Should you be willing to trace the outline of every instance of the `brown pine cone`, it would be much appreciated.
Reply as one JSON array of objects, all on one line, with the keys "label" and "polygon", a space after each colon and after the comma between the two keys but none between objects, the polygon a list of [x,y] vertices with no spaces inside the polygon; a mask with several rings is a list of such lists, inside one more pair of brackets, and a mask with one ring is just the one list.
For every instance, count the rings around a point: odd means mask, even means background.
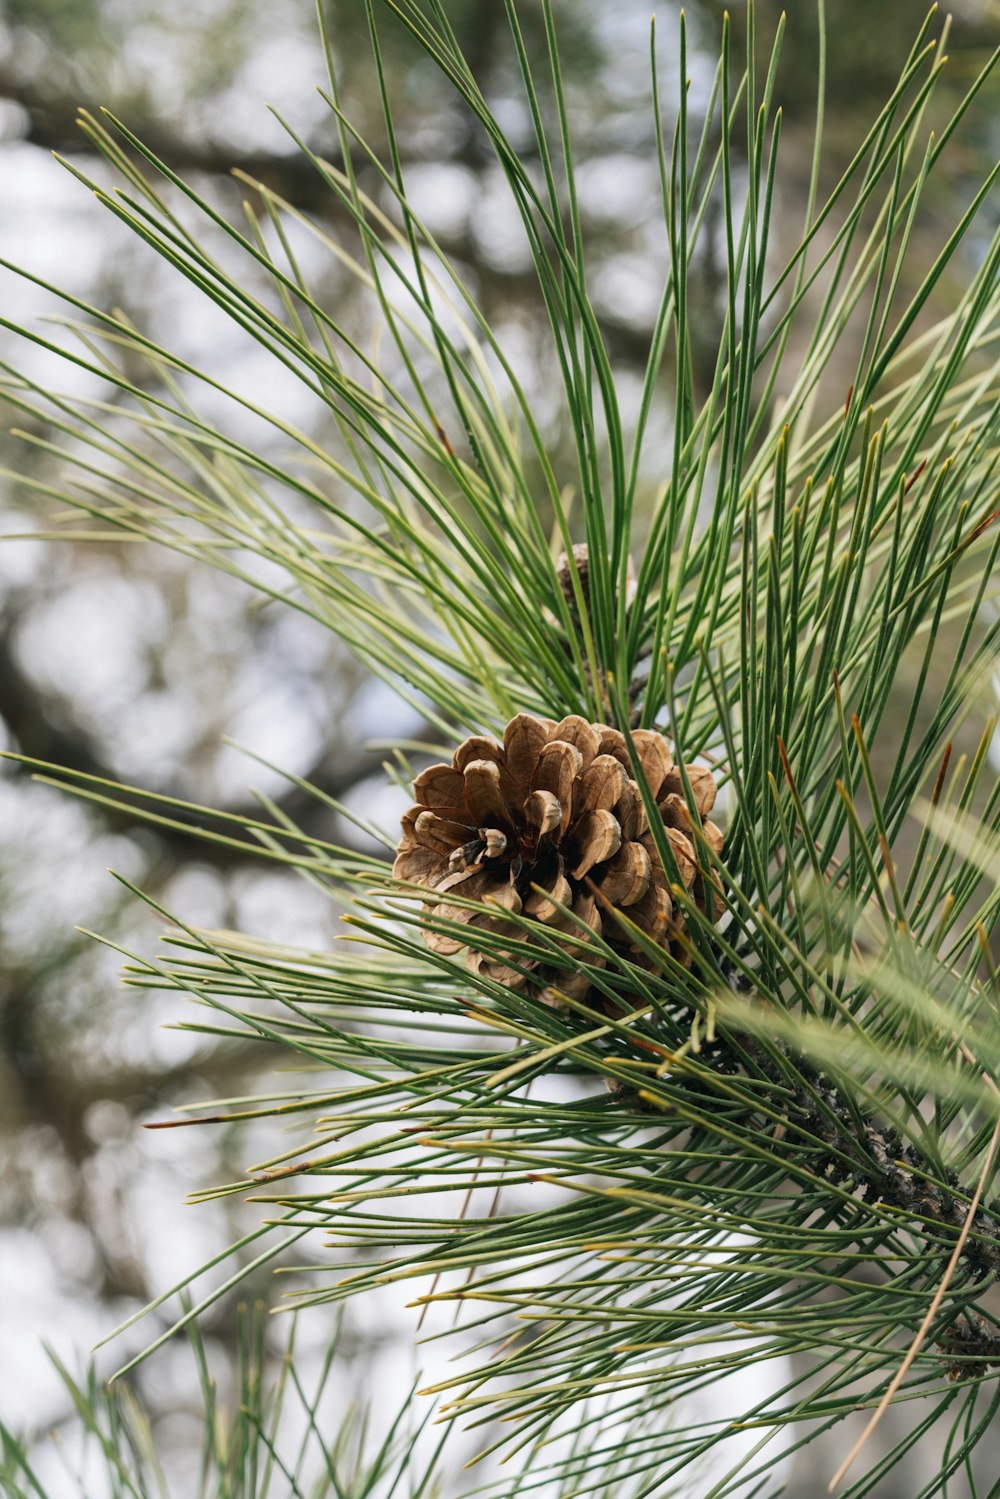
[{"label": "brown pine cone", "polygon": [[[505,910],[544,924],[547,931],[581,938],[588,928],[612,947],[645,966],[646,960],[612,912],[618,909],[651,941],[670,945],[683,962],[683,929],[632,772],[625,738],[619,730],[572,715],[557,723],[520,713],[507,724],[502,746],[487,737],[471,737],[456,750],[451,765],[435,764],[419,774],[413,785],[418,803],[405,813],[393,876],[436,892],[431,915],[468,925],[468,939],[427,931],[424,938],[433,951],[451,955],[467,947],[471,970],[511,988],[523,988],[532,970],[540,983],[581,999],[591,985],[585,975],[546,966],[542,960],[524,961],[491,945],[486,953],[477,949],[477,928],[523,942],[528,934],[503,916]],[[636,730],[632,738],[683,881],[702,910],[706,907],[681,774],[674,766],[666,739],[656,731]],[[686,770],[705,838],[716,855],[722,850],[722,833],[707,817],[716,799],[715,779],[706,767],[690,765]],[[448,902],[449,894],[499,907],[495,917]],[[597,952],[587,962],[603,966]]]}]

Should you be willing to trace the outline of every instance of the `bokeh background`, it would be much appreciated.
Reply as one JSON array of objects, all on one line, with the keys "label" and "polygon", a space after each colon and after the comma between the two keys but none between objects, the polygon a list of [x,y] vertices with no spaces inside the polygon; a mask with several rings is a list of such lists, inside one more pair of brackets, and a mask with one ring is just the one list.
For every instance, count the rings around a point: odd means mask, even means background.
[{"label": "bokeh background", "polygon": [[[142,1131],[180,1102],[244,1093],[263,1083],[261,1050],[168,1028],[184,1016],[178,1001],[121,989],[118,956],[75,930],[89,927],[127,949],[150,950],[158,924],[106,872],[114,867],[188,920],[323,948],[335,935],[337,911],[307,884],[193,840],[152,831],[73,801],[7,763],[0,772],[0,1415],[13,1426],[59,1426],[70,1411],[41,1344],[43,1337],[73,1364],[111,1326],[257,1222],[257,1210],[236,1200],[186,1207],[186,1191],[232,1177],[247,1165],[248,1140],[222,1130]],[[399,811],[371,742],[419,734],[420,716],[363,673],[317,625],[253,599],[240,585],[148,547],[39,540],[53,507],[4,477],[0,503],[0,747],[231,809],[244,806],[257,786],[308,823],[314,812],[294,787],[223,742],[224,735],[390,826]],[[137,323],[229,381],[257,385],[307,430],[318,420],[196,297],[95,202],[52,153],[99,175],[75,123],[77,107],[106,105],[223,211],[237,215],[246,192],[229,174],[237,166],[338,230],[329,194],[275,117],[288,121],[320,154],[337,152],[309,0],[5,0],[0,3],[0,256],[98,306],[123,306]],[[648,88],[648,0],[573,0],[560,19],[595,294],[624,392],[637,386],[660,290],[664,252]],[[387,26],[391,82],[412,196],[523,368],[536,368],[538,415],[556,449],[561,439],[526,253],[495,165],[423,61]],[[832,186],[897,74],[923,10],[904,1],[836,0],[831,13],[824,185]],[[817,42],[812,5],[791,8],[779,92],[785,111],[775,263],[798,238],[812,147]],[[501,0],[459,0],[449,6],[482,88],[518,145],[529,141]],[[932,191],[916,237],[915,263],[927,264],[959,207],[997,155],[997,91],[952,151],[952,169]],[[350,1313],[343,1346],[361,1388],[391,1364],[410,1368],[411,1316],[389,1305]],[[166,1349],[139,1376],[165,1452],[182,1464],[195,1408],[184,1349]],[[329,6],[348,108],[376,146],[384,138],[357,0]],[[997,0],[955,0],[946,95],[957,98],[1000,38]],[[711,224],[696,272],[691,312],[704,355],[713,360],[722,305],[723,260]],[[722,6],[690,0],[692,114],[705,107],[715,61]],[[0,358],[45,385],[96,398],[109,392],[5,334]],[[2,272],[2,317],[41,332],[58,305],[46,290]],[[51,472],[50,460],[8,435],[14,414],[0,421],[0,465]],[[323,293],[349,321],[353,287],[333,263],[313,268]],[[233,1333],[232,1303],[222,1301],[205,1326],[223,1368]],[[659,2],[656,17],[669,76],[679,7]],[[791,1467],[789,1494],[816,1493],[816,1456]],[[920,1484],[908,1469],[883,1482],[883,1499],[908,1499]],[[760,4],[760,32],[770,35],[779,7]],[[532,4],[521,6],[529,39],[538,32]],[[964,265],[968,273],[983,239],[972,236]],[[943,309],[955,281],[938,288]]]}]

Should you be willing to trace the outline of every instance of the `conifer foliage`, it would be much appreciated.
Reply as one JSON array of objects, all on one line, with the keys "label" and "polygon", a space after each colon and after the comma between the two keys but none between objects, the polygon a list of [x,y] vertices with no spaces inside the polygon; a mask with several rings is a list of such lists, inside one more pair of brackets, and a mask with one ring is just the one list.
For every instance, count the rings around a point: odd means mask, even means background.
[{"label": "conifer foliage", "polygon": [[[913,233],[959,129],[985,105],[989,66],[934,134],[926,123],[945,62],[945,29],[930,15],[840,179],[827,188],[820,124],[800,230],[779,237],[782,19],[764,68],[752,8],[746,56],[736,57],[727,20],[706,111],[692,119],[685,86],[667,92],[667,61],[687,78],[686,31],[651,39],[650,93],[662,183],[663,288],[643,379],[625,398],[594,301],[573,166],[573,114],[551,0],[540,0],[544,46],[528,48],[520,0],[505,5],[531,139],[511,141],[458,46],[447,0],[362,0],[385,110],[380,141],[364,140],[342,103],[336,36],[325,35],[331,152],[298,143],[329,192],[339,234],[253,182],[247,224],[232,223],[113,118],[81,120],[119,184],[89,183],[103,203],[301,384],[322,424],[307,430],[234,389],[220,415],[218,383],[114,314],[68,299],[78,346],[46,345],[103,376],[116,400],[86,404],[8,376],[6,401],[61,435],[62,477],[33,480],[40,502],[178,550],[312,616],[421,709],[437,742],[396,754],[389,769],[416,803],[372,857],[301,832],[269,810],[249,821],[39,766],[79,795],[239,844],[328,888],[352,939],[307,955],[174,916],[163,955],[128,955],[127,980],[200,1001],[192,1027],[237,1029],[309,1072],[207,1113],[297,1116],[316,1125],[293,1146],[275,1124],[273,1160],[219,1189],[261,1203],[256,1266],[308,1236],[312,1267],[294,1301],[313,1315],[386,1284],[459,1308],[466,1355],[424,1398],[512,1461],[494,1491],[639,1495],[700,1492],[724,1494],[777,1492],[789,1452],[842,1421],[846,1451],[883,1400],[911,1401],[915,1417],[887,1459],[862,1445],[839,1490],[861,1496],[937,1421],[947,1431],[922,1493],[937,1495],[960,1468],[978,1493],[976,1446],[1000,1408],[1000,1208],[995,1207],[1000,1039],[996,946],[1000,818],[987,703],[1000,635],[996,600],[1000,258],[991,175],[929,258]],[[558,399],[557,437],[539,417],[540,395],[410,201],[382,46],[391,27],[410,35],[500,167],[530,252]],[[313,291],[293,247],[301,234],[352,269],[381,330],[368,346]],[[690,312],[690,280],[715,222],[726,276],[718,347],[702,348]],[[717,1461],[738,1433],[742,1462]]]}]

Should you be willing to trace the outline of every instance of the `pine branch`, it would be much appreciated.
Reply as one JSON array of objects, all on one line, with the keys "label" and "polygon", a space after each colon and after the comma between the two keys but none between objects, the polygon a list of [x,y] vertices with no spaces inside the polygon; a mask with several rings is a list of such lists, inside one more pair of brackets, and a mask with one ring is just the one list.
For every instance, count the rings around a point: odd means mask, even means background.
[{"label": "pine branch", "polygon": [[[787,1113],[787,1126],[827,1145],[826,1154],[809,1154],[810,1173],[857,1195],[860,1203],[897,1209],[913,1233],[925,1238],[928,1220],[958,1237],[969,1211],[968,1197],[954,1171],[940,1182],[938,1168],[893,1129],[861,1117],[828,1075],[783,1044],[772,1042],[770,1050],[752,1035],[733,1036],[721,1030],[700,1045],[697,1059],[725,1076],[761,1077],[771,1082]],[[979,1315],[970,1318],[959,1313],[936,1340],[943,1353],[964,1356],[950,1368],[953,1378],[975,1377],[1000,1364],[1000,1332]],[[1000,1279],[1000,1229],[995,1206],[977,1208],[961,1255],[983,1291]],[[618,1083],[612,1092],[643,1113],[660,1114],[656,1099]],[[722,967],[737,994],[753,995],[754,983],[724,959]],[[698,1079],[701,1087],[710,1098],[714,1093],[709,1081]],[[942,1246],[942,1264],[950,1249]],[[787,1064],[779,1067],[775,1053]],[[893,1217],[893,1227],[904,1226]]]},{"label": "pine branch", "polygon": [[[650,36],[666,274],[638,393],[625,400],[589,275],[573,158],[572,102],[560,70],[552,0],[542,0],[543,50],[533,56],[515,3],[504,6],[527,127],[514,145],[459,45],[442,0],[365,3],[385,141],[372,147],[344,111],[332,36],[325,36],[340,171],[297,142],[351,236],[334,238],[269,189],[237,227],[122,123],[85,118],[86,133],[126,180],[99,200],[229,319],[307,400],[313,419],[301,428],[99,308],[66,295],[74,353],[28,335],[116,390],[116,402],[77,402],[11,377],[5,393],[41,446],[46,412],[68,455],[65,484],[27,480],[45,500],[181,552],[304,612],[423,710],[456,755],[417,776],[393,871],[273,819],[227,815],[71,775],[78,795],[272,860],[355,897],[350,950],[309,955],[177,923],[166,959],[130,957],[129,982],[194,995],[206,1034],[248,1034],[318,1071],[307,1088],[218,1103],[214,1119],[311,1114],[321,1143],[280,1151],[251,1175],[277,1234],[326,1230],[349,1270],[306,1299],[333,1302],[395,1280],[469,1274],[422,1299],[463,1304],[485,1353],[434,1388],[477,1422],[499,1403],[509,1421],[487,1444],[537,1448],[575,1422],[583,1440],[559,1468],[573,1486],[670,1484],[737,1431],[839,1422],[883,1379],[886,1399],[939,1391],[940,1353],[914,1354],[892,1383],[900,1328],[941,1320],[940,1354],[973,1372],[957,1398],[973,1402],[996,1348],[970,1293],[1000,1277],[996,1207],[970,1210],[960,1182],[982,1151],[983,1081],[1000,1073],[996,974],[982,975],[1000,899],[985,887],[1000,847],[1000,792],[986,784],[991,726],[946,776],[953,737],[994,664],[1000,633],[988,580],[996,564],[998,234],[936,321],[935,299],[996,179],[988,177],[915,284],[906,276],[928,178],[985,84],[985,71],[928,145],[923,118],[944,62],[929,16],[843,175],[822,200],[818,129],[804,222],[785,266],[775,265],[781,19],[763,67],[749,11],[745,68],[736,67],[728,18],[705,119],[688,118],[686,20],[679,21],[677,114],[668,140]],[[459,97],[467,128],[493,153],[532,261],[548,363],[517,362],[409,198],[377,15],[393,22]],[[813,1365],[733,1420],[664,1422],[661,1413],[734,1372],[805,1350]],[[726,268],[722,339],[711,341],[703,390],[689,291],[713,204]],[[307,281],[301,235],[355,279],[379,336],[371,338]],[[638,1078],[664,1111],[657,1116],[575,1085]],[[605,1397],[627,1439],[592,1448],[589,1397]],[[774,1034],[726,1012],[726,972]],[[961,1285],[941,1280],[941,1259],[968,1228]],[[192,390],[231,402],[238,421],[199,415]],[[963,1462],[979,1436],[961,1412],[948,1442]],[[963,844],[947,823],[977,814],[982,834]],[[940,1036],[960,1035],[977,1064],[940,1052]],[[712,1488],[753,1487],[772,1460]],[[542,1208],[495,1195],[546,1186]],[[850,1022],[819,1037],[801,1028],[830,1014]],[[695,1058],[696,1034],[712,1013],[721,1025]]]},{"label": "pine branch", "polygon": [[[703,1051],[726,1070],[737,1071],[744,1055],[764,1077],[786,1093],[796,1076],[802,1081],[792,1085],[797,1124],[824,1142],[829,1151],[810,1160],[811,1171],[838,1186],[860,1191],[860,1202],[871,1204],[883,1203],[907,1216],[914,1233],[925,1232],[924,1219],[956,1233],[964,1226],[969,1204],[956,1174],[949,1172],[946,1184],[935,1180],[936,1168],[909,1142],[902,1140],[896,1131],[865,1119],[859,1126],[841,1091],[826,1075],[783,1047],[777,1048],[789,1065],[787,1071],[778,1067],[762,1045],[753,1037],[742,1037],[738,1045],[722,1036],[703,1047]],[[1000,1277],[1000,1226],[992,1209],[978,1208],[962,1255],[977,1277],[991,1283]]]}]

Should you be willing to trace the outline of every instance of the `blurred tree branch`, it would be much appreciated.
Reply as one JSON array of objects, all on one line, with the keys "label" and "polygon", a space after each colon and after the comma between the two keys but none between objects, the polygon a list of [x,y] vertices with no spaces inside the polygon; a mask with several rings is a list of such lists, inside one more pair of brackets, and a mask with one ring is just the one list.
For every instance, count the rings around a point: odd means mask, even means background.
[{"label": "blurred tree branch", "polygon": [[[71,719],[66,703],[39,688],[20,662],[12,643],[14,612],[9,607],[0,613],[0,715],[14,740],[17,753],[107,780],[119,779],[120,773],[97,749],[92,738],[82,726]],[[377,759],[358,742],[350,746],[325,747],[303,778],[328,797],[341,801],[358,782],[377,768]],[[247,862],[247,856],[236,849],[202,840],[194,830],[188,835],[171,828],[158,828],[153,836],[162,841],[171,861],[189,858],[223,869]],[[290,785],[283,795],[274,799],[281,811],[308,832],[318,832],[317,823],[329,821],[329,808],[299,785]],[[126,832],[147,824],[122,812],[94,804],[94,809],[112,830]],[[230,808],[240,816],[259,816],[259,804],[247,802]],[[350,823],[337,836],[353,847]],[[24,766],[14,774],[31,774]]]}]

